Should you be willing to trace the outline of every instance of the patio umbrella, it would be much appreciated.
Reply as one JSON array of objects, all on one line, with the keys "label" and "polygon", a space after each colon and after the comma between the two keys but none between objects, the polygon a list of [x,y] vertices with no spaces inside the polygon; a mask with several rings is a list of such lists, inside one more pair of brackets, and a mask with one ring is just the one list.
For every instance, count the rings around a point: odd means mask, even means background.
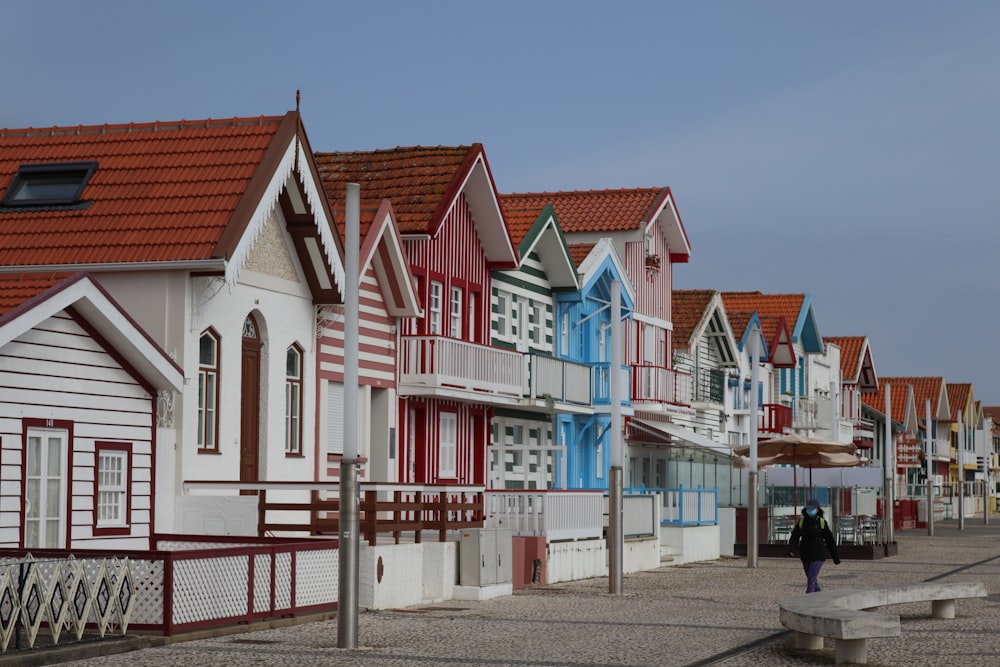
[{"label": "patio umbrella", "polygon": [[[852,443],[843,443],[812,438],[792,433],[783,435],[758,443],[758,466],[782,464],[805,467],[811,471],[814,468],[851,467],[859,465],[863,460],[855,455],[857,447]],[[797,475],[793,474],[793,512],[797,513]],[[734,447],[734,454],[741,457],[749,456],[750,446]],[[812,485],[810,472],[810,489]]]}]

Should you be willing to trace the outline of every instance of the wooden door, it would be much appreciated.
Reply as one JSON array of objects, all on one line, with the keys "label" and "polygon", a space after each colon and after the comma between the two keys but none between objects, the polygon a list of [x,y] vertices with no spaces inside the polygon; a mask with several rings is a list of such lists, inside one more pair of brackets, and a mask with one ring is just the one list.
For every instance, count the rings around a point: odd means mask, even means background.
[{"label": "wooden door", "polygon": [[241,401],[240,456],[240,482],[255,482],[259,480],[259,452],[260,394],[261,376],[260,372],[261,356],[261,341],[257,324],[252,315],[248,315],[244,324],[242,348]]}]

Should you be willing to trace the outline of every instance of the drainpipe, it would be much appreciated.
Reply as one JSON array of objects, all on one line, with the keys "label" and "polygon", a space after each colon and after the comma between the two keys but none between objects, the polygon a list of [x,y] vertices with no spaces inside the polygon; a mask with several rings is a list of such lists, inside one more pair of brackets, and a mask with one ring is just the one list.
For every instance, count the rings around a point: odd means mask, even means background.
[{"label": "drainpipe", "polygon": [[894,511],[895,489],[895,477],[896,471],[894,439],[892,433],[891,385],[886,384],[885,393],[885,413],[886,417],[885,430],[885,440],[883,460],[885,468],[885,491],[883,495],[885,503],[886,537],[886,545],[894,543]]},{"label": "drainpipe", "polygon": [[966,437],[965,426],[962,416],[962,410],[957,410],[957,420],[959,427],[957,462],[958,473],[957,477],[958,483],[958,524],[959,530],[965,530],[964,497],[964,451],[966,443]]}]

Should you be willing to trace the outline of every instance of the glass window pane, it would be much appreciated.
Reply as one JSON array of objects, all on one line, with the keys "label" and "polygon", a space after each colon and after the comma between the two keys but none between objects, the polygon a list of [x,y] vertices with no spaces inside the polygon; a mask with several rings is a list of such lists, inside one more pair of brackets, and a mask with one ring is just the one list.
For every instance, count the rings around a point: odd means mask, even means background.
[{"label": "glass window pane", "polygon": [[210,333],[203,333],[200,339],[200,345],[199,364],[206,366],[216,366],[216,340]]},{"label": "glass window pane", "polygon": [[287,352],[286,359],[286,376],[290,378],[298,378],[300,371],[300,356],[298,350],[294,347],[290,347]]},{"label": "glass window pane", "polygon": [[28,436],[27,461],[27,475],[38,477],[41,473],[41,438],[37,436]]},{"label": "glass window pane", "polygon": [[57,437],[52,437],[48,439],[48,458],[46,462],[46,468],[48,476],[61,477],[61,451],[62,439]]}]

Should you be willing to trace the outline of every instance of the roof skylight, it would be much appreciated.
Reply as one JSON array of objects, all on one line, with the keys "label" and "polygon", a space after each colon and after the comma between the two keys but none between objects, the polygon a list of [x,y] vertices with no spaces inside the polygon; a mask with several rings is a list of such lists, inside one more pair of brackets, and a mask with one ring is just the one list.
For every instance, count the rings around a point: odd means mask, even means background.
[{"label": "roof skylight", "polygon": [[1,204],[6,207],[37,206],[57,206],[77,204],[91,176],[98,166],[97,161],[83,161],[85,162],[21,164]]}]

